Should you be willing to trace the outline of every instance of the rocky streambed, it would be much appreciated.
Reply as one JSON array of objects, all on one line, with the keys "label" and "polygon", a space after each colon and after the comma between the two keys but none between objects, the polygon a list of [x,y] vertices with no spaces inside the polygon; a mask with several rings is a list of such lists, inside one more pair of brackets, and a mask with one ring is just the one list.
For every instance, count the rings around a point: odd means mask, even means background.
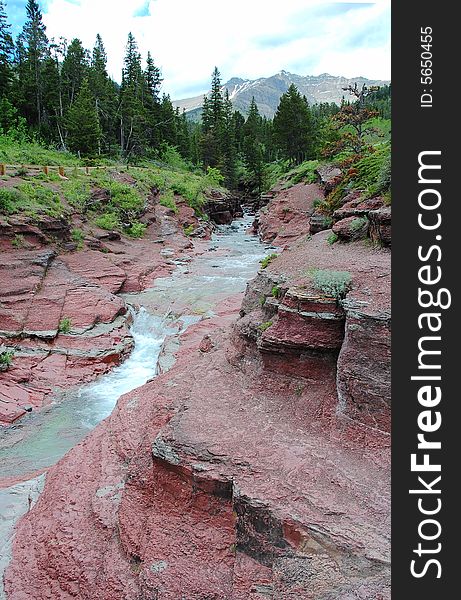
[{"label": "rocky streambed", "polygon": [[[154,285],[125,298],[139,310],[131,329],[143,318],[146,329],[153,314],[166,336],[151,352],[157,364],[155,374],[131,391],[118,387],[106,405],[100,404],[96,420],[110,414],[47,472],[45,488],[39,497],[43,479],[34,479],[16,493],[12,470],[6,493],[23,497],[22,517],[7,548],[12,557],[4,577],[6,596],[14,600],[32,598],[132,600],[146,599],[313,600],[390,599],[390,456],[389,445],[390,251],[362,242],[328,244],[329,230],[312,235],[308,223],[321,187],[299,185],[273,199],[260,219],[261,236],[285,246],[283,253],[254,278],[265,249],[245,231],[251,220],[240,221],[202,248],[202,253],[189,261],[185,255],[175,256],[176,270],[168,277],[156,278]],[[353,284],[340,304],[312,286],[312,272],[318,270],[347,271]],[[95,400],[99,383],[117,378],[118,369],[83,390]],[[13,470],[15,448],[21,449],[20,431],[17,441],[7,446]],[[111,411],[117,394],[124,392]]]}]

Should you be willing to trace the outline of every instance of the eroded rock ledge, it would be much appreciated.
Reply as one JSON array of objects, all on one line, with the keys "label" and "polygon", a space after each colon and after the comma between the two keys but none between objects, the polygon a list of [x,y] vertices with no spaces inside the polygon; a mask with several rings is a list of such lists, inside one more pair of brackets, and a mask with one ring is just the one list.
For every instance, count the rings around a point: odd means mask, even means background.
[{"label": "eroded rock ledge", "polygon": [[131,315],[126,301],[119,294],[123,292],[138,292],[152,285],[154,278],[170,273],[175,267],[173,259],[191,247],[191,242],[184,236],[182,222],[193,210],[181,205],[182,211],[178,216],[170,216],[165,208],[158,205],[144,240],[131,240],[105,231],[104,252],[88,249],[76,252],[66,252],[62,246],[51,247],[47,240],[37,237],[35,247],[28,237],[28,247],[23,249],[3,249],[0,270],[0,345],[14,351],[14,358],[8,370],[0,373],[0,424],[10,424],[28,412],[44,405],[56,391],[89,381],[106,372],[121,362],[132,349],[133,341],[129,329]]}]

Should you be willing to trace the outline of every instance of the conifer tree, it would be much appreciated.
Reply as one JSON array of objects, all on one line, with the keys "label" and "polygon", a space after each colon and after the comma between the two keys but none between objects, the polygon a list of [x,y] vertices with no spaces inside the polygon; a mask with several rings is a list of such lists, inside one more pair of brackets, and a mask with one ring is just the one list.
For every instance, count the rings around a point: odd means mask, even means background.
[{"label": "conifer tree", "polygon": [[141,65],[141,58],[135,38],[130,31],[128,38],[122,76],[122,82],[120,94],[120,142],[122,154],[128,159],[133,156],[142,154],[145,149],[146,141],[145,112],[144,107],[142,102],[145,90],[144,88],[145,82]]},{"label": "conifer tree", "polygon": [[224,94],[224,98],[222,112],[222,121],[219,125],[218,133],[220,137],[221,153],[222,156],[221,161],[222,165],[221,170],[225,178],[226,185],[231,188],[235,187],[237,176],[237,160],[235,142],[235,134],[232,103],[231,103],[228,90],[226,89]]},{"label": "conifer tree", "polygon": [[261,191],[264,173],[264,147],[262,142],[263,134],[263,121],[261,117],[254,97],[251,102],[247,119],[243,127],[243,151],[246,167],[253,176],[255,186],[259,192]]},{"label": "conifer tree", "polygon": [[82,84],[84,78],[88,76],[88,58],[87,53],[79,39],[74,38],[69,46],[66,55],[62,64],[62,81],[65,105],[67,107],[71,107],[75,100]]},{"label": "conifer tree", "polygon": [[153,58],[150,52],[147,53],[146,68],[144,72],[144,85],[145,93],[143,99],[143,103],[146,113],[146,127],[147,141],[150,147],[158,150],[161,143],[161,131],[159,125],[162,119],[161,110],[160,90],[162,82],[160,69],[156,66]]},{"label": "conifer tree", "polygon": [[311,157],[313,145],[313,136],[311,116],[309,106],[306,98],[300,94],[295,85],[292,83],[286,93],[282,95],[280,102],[273,121],[275,141],[283,156],[290,161],[291,164],[298,164]]},{"label": "conifer tree", "polygon": [[99,151],[100,145],[101,131],[94,98],[90,91],[88,79],[86,77],[82,83],[80,91],[76,99],[68,112],[67,116],[68,142],[70,150],[83,156],[88,157],[96,155]]},{"label": "conifer tree", "polygon": [[95,45],[93,49],[89,72],[89,83],[90,89],[94,97],[102,133],[102,137],[101,141],[106,152],[110,153],[113,144],[116,140],[116,129],[115,125],[118,101],[118,96],[115,83],[109,77],[107,71],[107,56],[102,38],[97,34]]},{"label": "conifer tree", "polygon": [[46,30],[39,5],[35,0],[28,0],[26,7],[27,20],[23,28],[22,39],[26,53],[25,69],[23,73],[23,79],[21,82],[25,104],[24,110],[32,125],[37,125],[40,129],[42,121],[43,97],[43,88],[42,69],[43,63],[48,51],[48,40],[46,34]]},{"label": "conifer tree", "polygon": [[11,26],[8,22],[3,0],[0,0],[0,98],[6,95],[9,90],[13,74],[12,66],[14,46],[11,34]]}]

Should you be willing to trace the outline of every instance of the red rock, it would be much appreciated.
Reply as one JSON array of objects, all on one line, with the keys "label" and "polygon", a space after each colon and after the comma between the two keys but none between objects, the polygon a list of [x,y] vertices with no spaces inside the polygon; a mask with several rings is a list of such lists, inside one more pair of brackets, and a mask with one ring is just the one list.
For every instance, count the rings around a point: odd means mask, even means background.
[{"label": "red rock", "polygon": [[300,183],[278,194],[260,214],[258,230],[262,240],[271,242],[275,245],[283,247],[301,236],[309,234],[310,230],[309,221],[314,209],[314,201],[323,198],[323,192],[317,184],[306,184]]},{"label": "red rock", "polygon": [[211,338],[207,335],[206,334],[200,343],[199,348],[200,352],[206,353],[211,351],[214,347],[214,344]]},{"label": "red rock", "polygon": [[270,592],[281,598],[313,599],[328,594],[339,595],[359,582],[368,589],[382,590],[388,580],[388,470],[376,458],[372,446],[366,453],[349,442],[323,433],[316,425],[319,413],[332,411],[330,397],[335,387],[334,371],[323,382],[299,387],[292,379],[262,370],[248,359],[243,370],[226,361],[226,342],[216,330],[212,334],[218,346],[207,354],[195,352],[180,352],[173,370],[121,399],[113,414],[48,473],[45,490],[34,509],[20,522],[14,542],[12,562],[5,575],[6,592],[15,600],[28,595],[38,600],[48,597],[65,598],[69,591],[81,598],[90,597],[97,584],[100,597],[122,600],[157,594],[175,600],[183,595],[238,599],[263,597]]},{"label": "red rock", "polygon": [[383,198],[380,196],[363,200],[361,196],[362,192],[356,192],[348,195],[342,207],[335,211],[332,218],[337,221],[351,217],[367,217],[370,211],[378,209],[384,206]]},{"label": "red rock", "polygon": [[348,242],[366,238],[369,227],[369,220],[365,217],[359,217],[351,216],[346,218],[345,218],[338,221],[333,225],[332,230],[338,237],[342,241]]},{"label": "red rock", "polygon": [[100,252],[90,251],[80,252],[63,256],[62,259],[71,271],[83,278],[99,285],[107,289],[114,294],[118,293],[121,289],[126,279],[126,273],[112,262],[108,257]]},{"label": "red rock", "polygon": [[324,189],[325,193],[329,193],[335,186],[338,179],[342,173],[341,169],[332,165],[322,165],[316,169],[316,172],[320,178],[320,182]]}]

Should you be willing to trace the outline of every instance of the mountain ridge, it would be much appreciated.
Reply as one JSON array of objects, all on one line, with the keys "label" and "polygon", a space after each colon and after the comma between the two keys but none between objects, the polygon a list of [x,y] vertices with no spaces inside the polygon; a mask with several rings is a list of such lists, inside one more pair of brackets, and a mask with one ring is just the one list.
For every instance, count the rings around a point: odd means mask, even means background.
[{"label": "mountain ridge", "polygon": [[[324,102],[333,102],[340,105],[342,97],[346,95],[342,88],[355,83],[360,86],[364,83],[369,86],[390,84],[389,80],[371,80],[362,76],[350,78],[323,73],[319,75],[310,75],[304,76],[291,73],[286,70],[282,70],[269,77],[262,77],[254,80],[237,77],[233,77],[222,86],[223,91],[227,89],[235,109],[247,115],[251,101],[254,96],[261,114],[269,118],[274,116],[282,94],[286,92],[291,84],[295,84],[301,93],[306,96],[309,104]],[[198,96],[173,101],[173,105],[181,110],[185,110],[191,118],[199,117],[203,103],[204,94]]]}]

